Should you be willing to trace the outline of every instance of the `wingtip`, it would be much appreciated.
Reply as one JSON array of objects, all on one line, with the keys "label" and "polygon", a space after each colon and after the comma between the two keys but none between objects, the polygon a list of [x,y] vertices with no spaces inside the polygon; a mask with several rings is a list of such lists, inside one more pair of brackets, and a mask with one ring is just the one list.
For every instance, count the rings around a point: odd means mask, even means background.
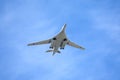
[{"label": "wingtip", "polygon": [[85,48],[82,48],[82,50],[85,50]]},{"label": "wingtip", "polygon": [[85,48],[81,47],[79,47],[83,50],[85,50]]},{"label": "wingtip", "polygon": [[30,46],[28,43],[27,46]]},{"label": "wingtip", "polygon": [[31,44],[27,44],[27,46],[31,46]]}]

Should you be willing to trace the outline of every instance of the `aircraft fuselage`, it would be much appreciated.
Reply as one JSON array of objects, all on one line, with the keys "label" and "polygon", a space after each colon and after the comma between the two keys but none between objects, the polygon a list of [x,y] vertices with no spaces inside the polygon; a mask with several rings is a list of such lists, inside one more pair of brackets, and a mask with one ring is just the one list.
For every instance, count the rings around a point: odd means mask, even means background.
[{"label": "aircraft fuselage", "polygon": [[60,53],[59,48],[62,49],[64,49],[66,42],[67,44],[67,39],[65,33],[65,29],[64,31],[65,26],[64,26],[61,32],[51,40],[51,43],[50,48],[53,49],[53,56],[56,52],[59,53]]}]

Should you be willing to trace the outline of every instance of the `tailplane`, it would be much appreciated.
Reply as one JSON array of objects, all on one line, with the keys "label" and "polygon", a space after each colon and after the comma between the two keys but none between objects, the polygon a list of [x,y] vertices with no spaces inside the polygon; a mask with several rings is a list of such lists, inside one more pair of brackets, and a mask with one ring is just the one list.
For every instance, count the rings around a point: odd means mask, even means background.
[{"label": "tailplane", "polygon": [[62,53],[60,51],[48,50],[45,52],[53,52],[53,56],[56,52],[58,53]]},{"label": "tailplane", "polygon": [[53,52],[53,50],[48,50],[45,52]]}]

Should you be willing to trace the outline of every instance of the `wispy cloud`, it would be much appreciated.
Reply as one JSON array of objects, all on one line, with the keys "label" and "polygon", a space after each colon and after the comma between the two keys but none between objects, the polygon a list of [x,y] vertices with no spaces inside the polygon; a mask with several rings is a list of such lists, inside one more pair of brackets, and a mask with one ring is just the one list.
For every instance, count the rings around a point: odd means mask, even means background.
[{"label": "wispy cloud", "polygon": [[[108,4],[112,5],[112,2],[108,0],[104,1],[100,1],[98,2],[94,0],[67,1],[60,0],[54,1],[55,0],[50,1],[28,0],[23,0],[21,1],[6,2],[4,5],[4,8],[1,15],[0,22],[3,24],[0,24],[1,48],[0,59],[0,79],[3,80],[81,80],[111,80],[109,79],[119,80],[119,72],[118,67],[120,62],[119,57],[119,45],[117,45],[120,41],[119,37],[120,33],[120,29],[118,9],[117,10],[109,8]],[[79,40],[82,38],[78,35],[83,35],[84,40],[83,42],[86,49],[85,51],[81,51],[71,47],[66,46],[66,49],[62,51],[62,54],[56,54],[55,56],[51,56],[51,53],[45,53],[49,46],[50,45],[45,45],[30,47],[26,46],[27,43],[45,39],[53,37],[62,26],[62,25],[67,22],[69,26],[66,33],[71,36],[72,34],[71,40]],[[69,30],[70,29],[75,32],[75,35]],[[82,27],[75,27],[79,25]],[[102,30],[104,32],[101,34]],[[87,23],[91,23],[90,25]],[[99,32],[96,31],[101,31]],[[75,41],[78,42],[80,41]]]},{"label": "wispy cloud", "polygon": [[103,9],[101,10],[91,11],[91,14],[90,12],[93,22],[94,27],[93,25],[93,27],[100,30],[103,30],[104,33],[105,31],[107,35],[112,39],[117,42],[120,42],[120,37],[119,39],[120,31],[120,24],[119,23],[120,15],[114,12],[112,11],[114,10],[109,10]]}]

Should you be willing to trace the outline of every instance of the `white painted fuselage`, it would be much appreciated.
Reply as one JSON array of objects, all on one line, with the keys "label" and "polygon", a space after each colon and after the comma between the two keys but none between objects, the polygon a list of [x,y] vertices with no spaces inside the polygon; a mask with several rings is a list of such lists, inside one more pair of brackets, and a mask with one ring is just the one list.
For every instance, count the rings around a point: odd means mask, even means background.
[{"label": "white painted fuselage", "polygon": [[[67,42],[67,38],[65,32],[66,24],[65,24],[62,29],[56,36],[52,38],[50,48],[54,50],[50,50],[51,51],[53,51],[53,56],[56,52],[59,53],[60,53],[59,48],[62,49],[64,49],[65,45]],[[49,51],[49,50],[47,51],[48,53]]]}]

